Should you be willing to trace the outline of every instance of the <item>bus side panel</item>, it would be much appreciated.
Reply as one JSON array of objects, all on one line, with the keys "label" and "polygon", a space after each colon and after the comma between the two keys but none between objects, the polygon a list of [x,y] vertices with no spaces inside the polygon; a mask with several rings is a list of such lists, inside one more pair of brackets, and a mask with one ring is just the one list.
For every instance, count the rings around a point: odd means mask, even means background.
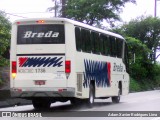
[{"label": "bus side panel", "polygon": [[129,86],[130,82],[129,75],[127,72],[124,76],[125,78],[122,88],[122,95],[127,95],[129,92]]},{"label": "bus side panel", "polygon": [[76,52],[76,84],[77,82],[76,87],[77,85],[76,97],[84,99],[82,98],[88,98],[89,96],[89,87],[85,87],[84,80],[85,82],[84,75],[85,70],[84,63],[84,58],[86,58],[86,54],[89,55],[89,54],[82,52]]},{"label": "bus side panel", "polygon": [[[117,96],[118,94],[119,86],[118,86],[120,81],[122,84],[122,92],[123,94],[127,94],[128,92],[128,86],[126,89],[126,87],[128,84],[128,82],[125,82],[129,79],[128,78],[124,78],[125,72],[125,66],[122,61],[122,59],[115,58],[98,55],[96,55],[88,53],[81,52],[77,52],[76,55],[76,63],[77,83],[77,87],[78,89],[76,94],[78,98],[88,98],[89,96],[89,86],[90,80],[94,80],[95,82],[95,97],[106,97]],[[106,64],[109,63],[110,63],[111,66],[110,71],[110,84],[105,85],[104,80],[102,83],[103,78],[101,79],[102,78],[96,79],[99,77],[105,75],[100,73],[103,72],[100,68],[97,72],[99,73],[90,73],[94,71],[94,67],[99,63],[100,64],[105,62]],[[86,75],[86,70],[84,61],[85,61],[88,60],[87,67],[87,71],[90,70],[91,70],[87,77]],[[121,68],[117,68],[118,65],[124,69],[122,70],[118,70]],[[105,74],[109,74],[107,70]],[[96,67],[95,69],[97,69]],[[87,80],[87,84],[86,82]],[[83,88],[80,88],[81,87]]]}]

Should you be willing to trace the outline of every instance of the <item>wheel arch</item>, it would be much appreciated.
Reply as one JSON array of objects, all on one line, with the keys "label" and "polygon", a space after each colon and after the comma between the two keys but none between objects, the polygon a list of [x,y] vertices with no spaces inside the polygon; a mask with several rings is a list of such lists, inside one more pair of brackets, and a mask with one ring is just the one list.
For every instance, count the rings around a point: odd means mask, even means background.
[{"label": "wheel arch", "polygon": [[95,80],[91,80],[90,82],[91,86],[92,84],[95,90]]},{"label": "wheel arch", "polygon": [[95,86],[96,88],[95,84],[95,80],[91,80],[90,83],[90,85],[92,85],[94,89],[94,97],[96,93],[95,88],[96,90]]},{"label": "wheel arch", "polygon": [[120,91],[120,95],[122,95],[122,91],[123,93],[122,88],[122,81],[120,81],[119,80],[118,87]]}]

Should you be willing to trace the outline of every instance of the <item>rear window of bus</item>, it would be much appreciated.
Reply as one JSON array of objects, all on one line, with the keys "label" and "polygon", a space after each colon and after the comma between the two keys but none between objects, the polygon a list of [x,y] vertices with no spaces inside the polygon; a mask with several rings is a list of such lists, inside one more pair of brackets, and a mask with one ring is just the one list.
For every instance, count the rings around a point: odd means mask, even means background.
[{"label": "rear window of bus", "polygon": [[45,25],[19,25],[18,27],[17,40],[17,44],[64,44],[65,42],[64,25],[59,25],[47,24]]}]

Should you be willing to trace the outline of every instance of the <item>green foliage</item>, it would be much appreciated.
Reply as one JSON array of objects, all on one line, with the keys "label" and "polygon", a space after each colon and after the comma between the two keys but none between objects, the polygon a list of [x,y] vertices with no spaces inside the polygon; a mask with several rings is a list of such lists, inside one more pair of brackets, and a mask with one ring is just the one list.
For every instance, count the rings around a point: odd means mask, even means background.
[{"label": "green foliage", "polygon": [[152,73],[154,77],[153,78],[156,84],[156,87],[160,87],[160,64],[157,63],[156,65],[155,63],[152,71]]},{"label": "green foliage", "polygon": [[11,24],[7,18],[6,17],[4,12],[0,11],[0,66],[4,66],[4,65],[8,64],[8,62],[3,56],[4,52],[8,49],[6,48],[9,48],[10,42],[10,35],[11,37],[10,32],[11,28]]},{"label": "green foliage", "polygon": [[132,53],[133,55],[135,52],[136,56],[136,60],[141,60],[144,59],[142,60],[146,59],[147,61],[148,57],[147,59],[148,55],[148,53],[150,53],[151,52],[145,44],[144,44],[139,40],[132,37],[126,37],[126,42],[127,40],[128,48],[130,53],[130,57]]},{"label": "green foliage", "polygon": [[[60,5],[58,4],[57,7],[51,7],[47,10],[51,11],[56,9],[56,11],[64,12],[66,14],[61,14],[57,13],[61,16],[59,17],[65,17],[69,18],[82,22],[84,22],[90,25],[96,25],[105,20],[112,23],[113,21],[121,19],[119,18],[119,14],[122,10],[122,7],[124,7],[125,3],[129,2],[136,3],[136,1],[134,0],[65,0],[65,2],[62,1],[62,5]],[[56,0],[57,4],[58,2],[60,0]],[[52,1],[54,2],[56,1],[54,0]],[[58,9],[61,8],[61,10]],[[64,7],[61,7],[62,6]]]},{"label": "green foliage", "polygon": [[[130,70],[131,74],[130,72],[131,77],[132,77],[137,80],[141,80],[147,77],[148,72],[146,68],[146,64],[147,65],[151,63],[148,59],[148,54],[150,51],[145,44],[141,44],[143,43],[139,40],[131,37],[126,37],[127,42],[128,46],[129,54],[130,60],[129,58],[130,66]],[[133,61],[134,58],[133,57],[134,53],[135,55],[135,61]]]},{"label": "green foliage", "polygon": [[159,43],[160,37],[160,20],[159,18],[155,18],[148,16],[150,17],[144,17],[142,16],[130,21],[130,22],[125,24],[119,28],[115,30],[115,31],[120,33],[124,35],[124,36],[128,36],[138,39],[150,49],[153,53],[154,54],[149,56],[151,60],[155,62],[156,58],[156,50],[159,49],[160,49],[160,41]]},{"label": "green foliage", "polygon": [[119,20],[119,14],[122,10],[122,8],[126,2],[131,2],[135,3],[135,0],[124,0],[126,1],[118,0],[68,0],[67,2],[66,11],[65,11],[67,16],[65,17],[69,18],[74,19],[81,22],[84,22],[90,25],[96,24],[102,22],[104,20],[110,21]]},{"label": "green foliage", "polygon": [[130,92],[137,92],[141,91],[141,86],[140,85],[135,79],[131,78],[130,81]]},{"label": "green foliage", "polygon": [[[160,46],[160,41],[159,43],[160,37],[160,20],[159,18],[147,17],[146,18],[142,16],[134,20],[132,20],[128,23],[126,23],[122,26],[113,30],[113,31],[123,35],[126,39],[129,47],[130,67],[130,76],[141,86],[140,89],[141,90],[153,89],[160,86],[160,65],[158,64],[152,64],[157,62],[155,62],[156,57],[155,54],[155,50],[159,48]],[[135,60],[135,64],[133,61],[133,55],[135,53],[136,58]],[[151,55],[154,54],[154,56]]]},{"label": "green foliage", "polygon": [[136,63],[135,64],[131,66],[134,68],[131,68],[132,70],[131,76],[133,77],[131,80],[131,82],[130,87],[131,91],[137,91],[152,90],[156,88],[160,87],[160,64],[151,64],[149,68],[150,68],[150,71],[146,71],[148,70],[144,67],[145,66],[141,67],[140,64]]},{"label": "green foliage", "polygon": [[130,69],[131,73],[130,76],[137,80],[141,81],[142,80],[147,77],[147,74],[148,72],[142,64],[136,62],[135,64],[130,65]]},{"label": "green foliage", "polygon": [[0,75],[0,86],[3,85],[3,82]]}]

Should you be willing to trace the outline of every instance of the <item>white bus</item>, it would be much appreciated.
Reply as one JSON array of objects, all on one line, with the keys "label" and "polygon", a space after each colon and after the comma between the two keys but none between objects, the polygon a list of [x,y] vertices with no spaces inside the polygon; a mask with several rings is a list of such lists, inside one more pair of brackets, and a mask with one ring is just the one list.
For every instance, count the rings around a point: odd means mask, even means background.
[{"label": "white bus", "polygon": [[49,108],[51,104],[57,101],[64,102],[70,100],[73,105],[81,101],[85,101],[90,107],[93,105],[95,98],[102,98],[102,99],[111,97],[113,102],[118,103],[120,100],[120,95],[124,95],[128,94],[129,90],[129,76],[128,71],[127,48],[126,42],[123,37],[117,34],[99,29],[85,24],[64,18],[46,18],[44,19],[27,19],[19,20],[13,23],[12,27],[11,46],[11,53],[10,57],[11,63],[11,78],[10,82],[11,92],[11,96],[21,98],[32,100],[33,105],[35,109],[45,108]]}]

